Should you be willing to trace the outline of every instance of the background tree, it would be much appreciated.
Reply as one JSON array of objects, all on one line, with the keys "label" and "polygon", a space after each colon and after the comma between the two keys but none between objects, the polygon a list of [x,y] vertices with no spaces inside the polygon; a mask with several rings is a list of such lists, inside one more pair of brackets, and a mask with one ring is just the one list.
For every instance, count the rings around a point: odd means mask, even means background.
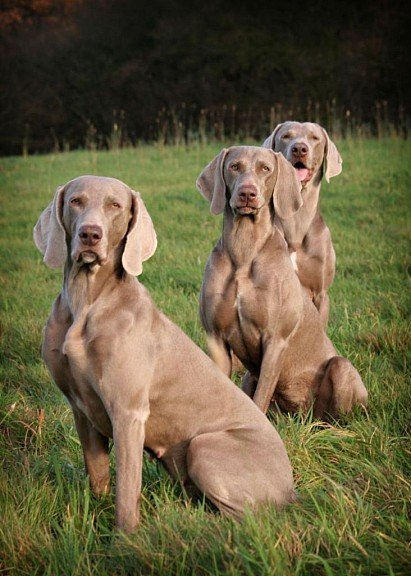
[{"label": "background tree", "polygon": [[233,4],[220,0],[207,3],[197,0],[181,0],[175,3],[164,0],[65,0],[22,0],[15,2],[5,1],[0,13],[1,49],[0,77],[1,101],[0,153],[20,153],[23,145],[30,151],[44,151],[56,148],[85,146],[93,138],[96,145],[106,146],[116,131],[120,144],[162,138],[169,140],[181,131],[181,138],[204,131],[217,137],[222,135],[264,137],[272,123],[292,116],[320,121],[333,131],[349,129],[351,118],[376,134],[384,121],[398,131],[406,129],[406,106],[410,93],[410,77],[407,73],[409,13],[403,0],[366,2],[322,0],[297,6],[278,2],[236,0]]}]

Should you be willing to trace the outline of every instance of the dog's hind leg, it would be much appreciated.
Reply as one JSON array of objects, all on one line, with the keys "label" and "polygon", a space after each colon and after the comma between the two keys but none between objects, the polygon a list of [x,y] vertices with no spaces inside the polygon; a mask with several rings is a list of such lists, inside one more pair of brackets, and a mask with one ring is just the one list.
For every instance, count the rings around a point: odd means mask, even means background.
[{"label": "dog's hind leg", "polygon": [[350,412],[355,405],[367,406],[368,393],[357,371],[347,359],[339,356],[334,356],[329,362],[319,387],[317,397],[314,406],[314,417],[322,418],[327,414],[333,417]]},{"label": "dog's hind leg", "polygon": [[280,438],[273,442],[272,433],[262,439],[263,431],[246,430],[242,428],[202,434],[191,440],[187,454],[187,465],[189,476],[194,483],[223,514],[238,517],[242,516],[246,508],[254,508],[260,505],[273,505],[280,507],[294,499],[292,472],[284,446]]}]

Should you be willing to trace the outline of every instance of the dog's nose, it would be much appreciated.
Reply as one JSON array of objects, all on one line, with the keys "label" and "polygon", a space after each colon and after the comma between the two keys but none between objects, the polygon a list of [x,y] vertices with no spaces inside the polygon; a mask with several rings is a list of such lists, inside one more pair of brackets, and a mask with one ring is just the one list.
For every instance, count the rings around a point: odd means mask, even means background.
[{"label": "dog's nose", "polygon": [[255,199],[257,196],[257,190],[253,187],[245,187],[239,190],[239,198],[243,201],[248,202]]},{"label": "dog's nose", "polygon": [[95,246],[102,238],[102,230],[100,226],[94,225],[82,225],[79,230],[78,235],[81,241],[84,245],[91,246]]},{"label": "dog's nose", "polygon": [[303,156],[307,155],[308,151],[308,146],[304,143],[297,143],[293,145],[292,150],[292,154],[295,156]]}]

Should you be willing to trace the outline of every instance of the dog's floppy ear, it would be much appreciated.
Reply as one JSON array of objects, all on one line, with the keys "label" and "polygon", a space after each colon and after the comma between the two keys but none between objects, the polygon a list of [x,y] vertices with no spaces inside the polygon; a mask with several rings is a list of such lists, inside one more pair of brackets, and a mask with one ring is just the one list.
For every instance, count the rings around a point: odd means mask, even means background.
[{"label": "dog's floppy ear", "polygon": [[283,123],[279,123],[276,127],[270,136],[266,139],[262,145],[262,147],[267,148],[274,150],[275,150],[275,137],[278,131],[283,125]]},{"label": "dog's floppy ear", "polygon": [[228,149],[222,149],[220,153],[205,167],[198,178],[197,177],[196,185],[201,194],[210,202],[210,209],[212,214],[217,215],[223,212],[226,201],[226,186],[223,175],[224,161],[228,152]]},{"label": "dog's floppy ear", "polygon": [[336,176],[340,174],[342,170],[342,159],[335,145],[331,140],[328,135],[325,129],[321,128],[324,134],[326,141],[324,157],[324,175],[327,182],[329,182],[330,178]]},{"label": "dog's floppy ear", "polygon": [[66,234],[62,222],[62,215],[65,185],[57,188],[53,200],[40,216],[33,230],[33,238],[36,246],[43,255],[45,264],[52,268],[59,268],[63,266],[67,257]]},{"label": "dog's floppy ear", "polygon": [[139,193],[131,190],[132,200],[132,217],[126,239],[124,250],[122,256],[122,264],[124,268],[130,275],[137,276],[142,273],[142,263],[150,258],[155,252],[157,245],[157,236],[150,216]]},{"label": "dog's floppy ear", "polygon": [[275,211],[279,218],[285,220],[295,214],[303,204],[303,199],[301,193],[302,184],[298,179],[294,168],[285,158],[281,153],[276,152],[272,152],[276,158],[277,166],[277,176],[273,193],[273,199]]}]

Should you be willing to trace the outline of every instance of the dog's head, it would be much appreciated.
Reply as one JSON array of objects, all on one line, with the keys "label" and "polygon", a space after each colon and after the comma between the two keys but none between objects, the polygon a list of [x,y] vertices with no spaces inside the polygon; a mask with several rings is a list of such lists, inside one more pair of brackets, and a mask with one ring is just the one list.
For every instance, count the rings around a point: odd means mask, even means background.
[{"label": "dog's head", "polygon": [[335,145],[331,140],[324,128],[314,123],[308,122],[302,123],[288,121],[278,125],[273,132],[264,142],[263,146],[282,153],[294,167],[300,180],[304,186],[318,175],[320,180],[324,174],[327,181],[331,178],[341,173],[342,167],[342,160]]},{"label": "dog's head", "polygon": [[281,219],[288,219],[302,206],[301,185],[291,164],[280,154],[262,147],[244,146],[236,146],[228,149],[223,149],[203,170],[197,180],[196,185],[200,192],[211,204],[210,210],[214,214],[219,214],[227,207],[237,216],[253,216],[272,201],[274,205],[275,212]]},{"label": "dog's head", "polygon": [[110,257],[114,258],[120,253],[122,266],[129,274],[138,275],[142,272],[142,262],[150,258],[155,251],[157,243],[155,231],[151,219],[139,194],[133,191],[121,181],[111,178],[88,176],[81,176],[57,188],[54,199],[42,213],[34,229],[33,235],[36,246],[44,256],[44,262],[52,268],[60,268],[68,259],[74,264],[80,266],[103,266]]}]

